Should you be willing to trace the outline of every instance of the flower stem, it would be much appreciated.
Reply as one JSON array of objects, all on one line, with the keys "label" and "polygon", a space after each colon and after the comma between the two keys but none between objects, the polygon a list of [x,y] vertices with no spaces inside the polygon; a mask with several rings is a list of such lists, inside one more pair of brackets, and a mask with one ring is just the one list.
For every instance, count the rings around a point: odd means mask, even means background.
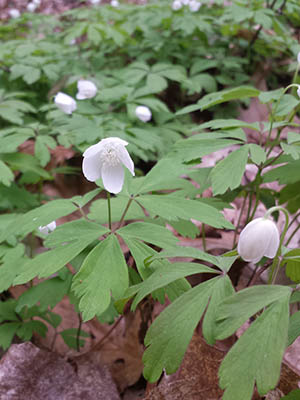
[{"label": "flower stem", "polygon": [[273,212],[278,211],[282,211],[285,215],[285,225],[283,231],[281,235],[278,249],[272,264],[271,267],[268,282],[268,284],[274,284],[279,270],[280,264],[281,249],[283,244],[284,239],[289,225],[289,218],[288,213],[283,207],[279,206],[274,206],[269,209],[266,213],[264,217],[264,218],[268,218]]},{"label": "flower stem", "polygon": [[111,217],[111,197],[110,192],[107,191],[107,196],[108,212],[108,224],[110,231],[112,226]]},{"label": "flower stem", "polygon": [[128,202],[121,217],[118,228],[117,229],[121,228],[123,224],[125,217],[130,206],[133,200],[133,197],[131,197]]}]

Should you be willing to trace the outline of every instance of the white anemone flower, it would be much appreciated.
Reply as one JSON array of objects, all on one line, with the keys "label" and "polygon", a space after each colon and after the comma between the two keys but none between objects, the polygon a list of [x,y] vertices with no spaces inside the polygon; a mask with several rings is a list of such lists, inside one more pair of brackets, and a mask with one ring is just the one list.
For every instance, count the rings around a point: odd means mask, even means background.
[{"label": "white anemone flower", "polygon": [[182,1],[180,0],[174,0],[172,4],[172,8],[175,12],[176,11],[182,8],[183,6]]},{"label": "white anemone flower", "polygon": [[56,223],[57,222],[53,221],[45,226],[41,226],[38,228],[41,233],[45,235],[49,235],[48,234],[56,229]]},{"label": "white anemone flower", "polygon": [[21,15],[20,11],[17,9],[10,9],[8,12],[11,18],[15,19],[20,17]]},{"label": "white anemone flower", "polygon": [[113,7],[119,7],[119,1],[117,0],[111,0],[110,6],[111,5]]},{"label": "white anemone flower", "polygon": [[27,7],[27,11],[32,12],[34,12],[36,10],[37,6],[35,3],[31,2],[29,4],[28,2],[26,9]]},{"label": "white anemone flower", "polygon": [[117,137],[111,137],[109,138],[103,139],[98,143],[89,147],[83,154],[83,166],[82,164],[83,173],[87,180],[94,182],[101,177],[104,187],[107,191],[115,194],[119,193],[122,189],[124,181],[124,165],[134,177],[135,174],[134,169],[134,164],[128,152],[125,147],[129,143]]},{"label": "white anemone flower", "polygon": [[77,82],[77,86],[78,92],[76,95],[76,99],[80,100],[87,99],[95,97],[97,92],[97,88],[95,84],[91,81],[87,80],[80,80]]},{"label": "white anemone flower", "polygon": [[64,93],[60,92],[58,92],[54,99],[54,101],[58,108],[62,110],[64,113],[68,114],[72,114],[72,112],[76,110],[77,106],[76,101],[70,96]]},{"label": "white anemone flower", "polygon": [[148,107],[144,106],[137,106],[135,112],[136,116],[142,121],[145,122],[149,122],[147,121],[151,120],[152,115],[151,111]]},{"label": "white anemone flower", "polygon": [[240,235],[237,250],[240,256],[246,261],[251,261],[256,264],[263,256],[270,258],[274,258],[277,252],[279,246],[280,238],[279,232],[275,223],[271,220],[267,218],[263,217],[264,218],[257,218],[248,223],[242,231]]},{"label": "white anemone flower", "polygon": [[195,0],[191,0],[193,1],[190,1],[189,6],[191,12],[196,12],[200,9],[201,5],[201,3]]}]

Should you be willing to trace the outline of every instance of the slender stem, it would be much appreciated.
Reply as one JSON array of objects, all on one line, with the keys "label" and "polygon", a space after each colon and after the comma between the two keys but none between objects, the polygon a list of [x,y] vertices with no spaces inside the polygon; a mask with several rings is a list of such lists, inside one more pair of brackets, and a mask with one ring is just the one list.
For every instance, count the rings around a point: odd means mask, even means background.
[{"label": "slender stem", "polygon": [[80,313],[78,313],[79,324],[77,329],[76,338],[76,347],[78,352],[80,352],[80,334],[82,323],[82,318]]},{"label": "slender stem", "polygon": [[107,338],[113,331],[116,328],[123,318],[123,315],[121,315],[118,319],[113,325],[109,331],[104,335],[100,341],[93,346],[92,350],[99,350],[102,346],[103,343]]},{"label": "slender stem", "polygon": [[111,230],[112,225],[111,218],[111,197],[110,192],[107,191],[107,195],[108,211],[108,221],[109,229]]},{"label": "slender stem", "polygon": [[300,228],[300,225],[298,225],[294,230],[286,242],[286,244],[284,245],[288,246],[288,244],[289,244],[291,240]]},{"label": "slender stem", "polygon": [[249,221],[251,211],[252,205],[252,194],[250,191],[249,196],[249,201],[247,213],[246,219],[246,223],[250,222]]},{"label": "slender stem", "polygon": [[247,192],[243,200],[242,206],[240,210],[239,217],[237,223],[236,230],[235,228],[234,234],[232,246],[233,248],[235,247],[237,234],[239,228],[242,215],[244,211],[248,195],[248,193]]},{"label": "slender stem", "polygon": [[206,251],[206,240],[205,229],[205,225],[206,224],[202,223],[201,235],[202,241],[203,251],[207,252]]},{"label": "slender stem", "polygon": [[287,212],[284,208],[279,206],[275,206],[275,207],[270,208],[265,215],[264,218],[268,218],[272,213],[276,211],[280,211],[284,212],[285,216],[285,225],[283,231],[281,235],[279,244],[278,249],[272,264],[271,267],[270,273],[269,275],[268,284],[274,284],[275,281],[279,270],[280,264],[281,249],[283,244],[284,239],[289,225],[289,217]]},{"label": "slender stem", "polygon": [[125,217],[130,206],[134,198],[132,197],[131,197],[128,202],[121,217],[118,228],[117,229],[121,228],[123,224]]}]

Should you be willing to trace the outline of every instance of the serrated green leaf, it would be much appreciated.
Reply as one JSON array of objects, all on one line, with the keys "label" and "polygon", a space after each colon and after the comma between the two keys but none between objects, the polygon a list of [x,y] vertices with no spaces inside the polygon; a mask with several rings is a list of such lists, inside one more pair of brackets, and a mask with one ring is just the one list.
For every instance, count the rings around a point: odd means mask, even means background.
[{"label": "serrated green leaf", "polygon": [[2,323],[4,321],[19,321],[19,320],[15,312],[16,302],[17,304],[16,300],[12,299],[7,299],[9,300],[3,301],[0,304],[0,323]]},{"label": "serrated green leaf", "polygon": [[194,331],[205,309],[213,287],[218,278],[214,278],[196,286],[178,298],[159,315],[149,329],[145,338],[145,344],[147,348],[143,357],[144,367],[144,375],[147,380],[151,382],[158,380],[164,368],[167,374],[174,373],[180,365],[187,347],[192,337]]},{"label": "serrated green leaf", "polygon": [[300,280],[300,249],[294,249],[284,254],[284,258],[283,259],[282,264],[286,264],[285,271],[286,275],[293,281],[299,284]]},{"label": "serrated green leaf", "polygon": [[161,248],[169,247],[173,247],[177,244],[178,240],[167,228],[156,225],[151,223],[141,222],[134,222],[116,231],[123,239],[138,239],[155,245]]},{"label": "serrated green leaf", "polygon": [[110,235],[93,249],[86,258],[81,267],[79,272],[75,276],[73,280],[72,289],[78,297],[81,297],[79,307],[82,312],[84,322],[103,312],[107,309],[110,303],[112,295],[115,300],[121,298],[128,286],[128,272],[126,263],[118,241],[115,235]]},{"label": "serrated green leaf", "polygon": [[300,396],[300,389],[295,389],[297,390],[292,390],[289,394],[281,398],[281,400],[299,400]]},{"label": "serrated green leaf", "polygon": [[158,215],[168,220],[173,220],[184,219],[189,220],[192,218],[212,226],[219,228],[225,227],[231,230],[233,227],[223,216],[217,209],[202,202],[197,200],[190,200],[168,195],[142,195],[135,200],[153,215]]},{"label": "serrated green leaf", "polygon": [[30,320],[32,321],[27,321],[22,323],[22,324],[19,328],[16,333],[19,337],[25,341],[26,341],[30,340],[33,335],[34,332],[38,333],[40,336],[45,337],[48,329],[46,325],[42,322],[38,320]]},{"label": "serrated green leaf", "polygon": [[218,324],[216,330],[215,337],[218,341],[228,337],[232,334],[245,322],[253,315],[263,308],[273,303],[290,297],[291,293],[291,288],[285,286],[275,285],[270,286],[255,286],[241,290],[241,291],[226,299],[220,306],[217,313],[217,320]]},{"label": "serrated green leaf", "polygon": [[175,248],[161,251],[160,253],[155,256],[152,257],[153,260],[160,258],[167,258],[184,257],[193,258],[201,260],[206,261],[213,264],[214,265],[218,265],[219,261],[218,257],[212,255],[196,248],[190,247],[182,247],[178,246]]},{"label": "serrated green leaf", "polygon": [[[65,343],[71,348],[77,350],[78,343],[79,343],[79,347],[83,347],[86,341],[82,338],[88,338],[90,335],[86,332],[82,330],[78,333],[78,330],[74,328],[70,328],[60,332],[60,334]],[[78,336],[79,340],[77,338]]]},{"label": "serrated green leaf", "polygon": [[300,181],[300,160],[296,160],[296,161],[289,162],[289,163],[270,170],[266,172],[266,173],[262,175],[264,184],[265,183],[270,182],[277,180],[280,184],[291,184]]},{"label": "serrated green leaf", "polygon": [[227,400],[237,399],[246,400],[251,400],[255,382],[259,394],[263,395],[275,387],[280,376],[280,368],[283,355],[286,347],[287,339],[289,315],[289,296],[286,292],[286,296],[276,301],[267,308],[251,325],[232,348],[226,356],[221,365],[219,372],[221,388],[226,389],[222,399]]},{"label": "serrated green leaf", "polygon": [[10,168],[2,161],[0,159],[0,182],[1,182],[6,186],[10,186],[11,182],[13,182],[14,178],[14,175]]},{"label": "serrated green leaf", "polygon": [[263,148],[256,144],[252,143],[250,144],[249,145],[250,157],[253,162],[258,165],[259,165],[265,162],[266,160],[266,154]]},{"label": "serrated green leaf", "polygon": [[195,239],[198,236],[200,232],[198,227],[193,223],[191,221],[178,219],[180,220],[176,221],[169,221],[169,223],[181,236]]},{"label": "serrated green leaf", "polygon": [[33,156],[29,154],[21,153],[13,153],[9,154],[2,154],[1,159],[10,165],[12,169],[21,171],[22,172],[28,172],[33,173],[45,179],[51,179],[51,175],[47,171],[40,167],[37,159]]},{"label": "serrated green leaf", "polygon": [[214,195],[222,194],[226,192],[227,188],[232,190],[236,188],[240,185],[245,169],[247,163],[249,147],[245,145],[234,151],[216,165],[211,172],[210,176],[212,181],[212,187]]},{"label": "serrated green leaf", "polygon": [[224,129],[241,127],[244,128],[249,128],[258,131],[260,130],[259,125],[258,123],[250,123],[236,119],[214,119],[214,120],[207,122],[204,123],[198,126],[198,128],[205,129],[209,128],[212,129]]},{"label": "serrated green leaf", "polygon": [[[14,248],[8,249],[5,254],[1,261],[3,263],[0,268],[0,293],[8,289],[12,284],[14,280],[20,269],[20,265],[26,260],[24,257],[25,247],[23,244],[19,244]],[[1,311],[0,314],[1,316]]]},{"label": "serrated green leaf", "polygon": [[287,346],[290,346],[300,335],[300,311],[298,311],[296,312],[290,316],[288,334],[288,341]]},{"label": "serrated green leaf", "polygon": [[21,326],[21,322],[13,322],[9,323],[5,323],[0,326],[0,346],[5,350],[9,348],[16,332],[20,327]]}]

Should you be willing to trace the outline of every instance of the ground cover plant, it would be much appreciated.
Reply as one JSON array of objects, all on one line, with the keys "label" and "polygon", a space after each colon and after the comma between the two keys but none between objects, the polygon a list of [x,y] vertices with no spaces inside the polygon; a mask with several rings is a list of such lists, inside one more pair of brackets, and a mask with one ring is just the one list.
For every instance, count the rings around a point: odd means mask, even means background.
[{"label": "ground cover plant", "polygon": [[[201,4],[166,0],[143,5],[78,3],[78,7],[58,15],[24,13],[1,24],[0,73],[0,287],[0,346],[7,350],[16,337],[25,342],[37,335],[44,337],[50,324],[69,347],[79,352],[89,335],[83,328],[83,323],[94,318],[103,323],[115,324],[124,313],[142,311],[144,304],[165,304],[161,312],[152,322],[152,315],[143,314],[144,376],[148,382],[157,382],[162,375],[175,373],[180,366],[195,330],[200,329],[209,346],[238,333],[237,339],[224,358],[219,369],[219,384],[224,400],[251,399],[253,395],[264,396],[277,387],[285,350],[300,336],[299,291],[300,276],[299,219],[300,144],[298,115],[300,100],[300,46],[298,42],[300,6],[294,0],[266,2],[234,1],[229,5],[220,0]],[[62,317],[52,309],[67,296],[78,314],[79,326],[61,330]],[[287,399],[299,398],[299,390],[281,393]],[[211,237],[219,238],[218,247],[211,246]],[[23,288],[19,296],[14,295],[16,286]],[[60,195],[57,186],[69,188]],[[230,216],[235,207],[236,218]]]}]

